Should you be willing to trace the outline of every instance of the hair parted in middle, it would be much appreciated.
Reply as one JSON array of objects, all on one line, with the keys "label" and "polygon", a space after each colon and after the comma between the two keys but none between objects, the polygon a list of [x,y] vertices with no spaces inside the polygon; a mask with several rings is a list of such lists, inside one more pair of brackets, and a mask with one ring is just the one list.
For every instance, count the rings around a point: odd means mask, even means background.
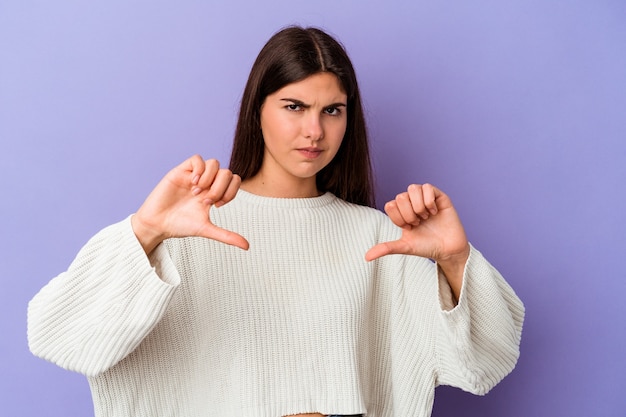
[{"label": "hair parted in middle", "polygon": [[264,153],[264,142],[260,121],[261,108],[267,96],[289,84],[297,82],[318,73],[327,72],[336,75],[347,97],[347,127],[341,146],[333,160],[316,175],[318,191],[331,192],[338,197],[352,203],[373,207],[375,203],[372,172],[367,131],[356,74],[347,53],[340,43],[321,29],[290,26],[274,34],[261,50],[252,67],[243,95],[233,145],[229,168],[244,180],[252,177],[258,173],[262,165]]}]

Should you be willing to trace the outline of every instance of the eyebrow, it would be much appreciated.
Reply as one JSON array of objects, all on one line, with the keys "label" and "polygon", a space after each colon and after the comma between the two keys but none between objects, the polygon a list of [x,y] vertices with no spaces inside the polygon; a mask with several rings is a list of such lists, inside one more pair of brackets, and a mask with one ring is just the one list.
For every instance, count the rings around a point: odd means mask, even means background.
[{"label": "eyebrow", "polygon": [[[282,101],[289,102],[291,103],[302,107],[306,109],[310,108],[311,106],[310,104],[306,104],[300,100],[296,99],[288,98],[283,98],[279,100]],[[337,102],[324,106],[325,108],[332,107],[347,107],[346,103],[341,102]]]}]

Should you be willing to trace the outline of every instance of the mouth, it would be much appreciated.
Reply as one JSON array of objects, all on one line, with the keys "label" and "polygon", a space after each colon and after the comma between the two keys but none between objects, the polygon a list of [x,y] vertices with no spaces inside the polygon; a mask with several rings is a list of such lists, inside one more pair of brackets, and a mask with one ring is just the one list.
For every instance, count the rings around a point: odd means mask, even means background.
[{"label": "mouth", "polygon": [[308,159],[314,159],[318,157],[322,152],[322,149],[315,147],[308,147],[304,148],[300,148],[296,150],[302,155]]}]

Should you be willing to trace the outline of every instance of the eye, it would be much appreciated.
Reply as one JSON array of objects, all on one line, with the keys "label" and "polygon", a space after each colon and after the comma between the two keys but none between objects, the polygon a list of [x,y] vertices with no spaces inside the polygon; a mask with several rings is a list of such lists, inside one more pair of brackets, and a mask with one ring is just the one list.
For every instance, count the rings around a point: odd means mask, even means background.
[{"label": "eye", "polygon": [[296,112],[301,110],[302,109],[300,105],[298,104],[290,104],[286,106],[287,110]]},{"label": "eye", "polygon": [[324,109],[324,113],[325,113],[332,116],[339,116],[341,113],[341,109],[338,107],[331,106]]}]

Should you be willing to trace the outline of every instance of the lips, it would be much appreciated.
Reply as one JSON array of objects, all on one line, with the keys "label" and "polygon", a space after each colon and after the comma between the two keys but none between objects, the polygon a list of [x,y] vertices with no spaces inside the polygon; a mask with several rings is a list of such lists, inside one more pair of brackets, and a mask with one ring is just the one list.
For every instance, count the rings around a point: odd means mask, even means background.
[{"label": "lips", "polygon": [[322,152],[323,151],[319,148],[315,147],[308,147],[304,148],[301,148],[297,149],[299,153],[308,159],[314,159],[318,157]]}]

